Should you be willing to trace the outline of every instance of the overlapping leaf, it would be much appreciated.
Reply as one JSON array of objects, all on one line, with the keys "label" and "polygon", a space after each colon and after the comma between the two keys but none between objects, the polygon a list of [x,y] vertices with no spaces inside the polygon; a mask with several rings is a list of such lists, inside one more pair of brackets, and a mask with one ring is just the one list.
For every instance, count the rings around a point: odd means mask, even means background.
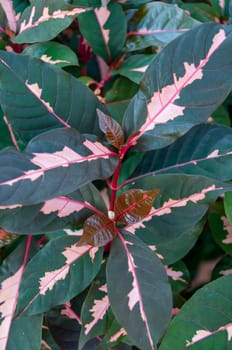
[{"label": "overlapping leaf", "polygon": [[18,152],[13,149],[9,149],[3,150],[0,154],[0,159],[2,170],[0,177],[0,209],[13,209],[25,205],[41,203],[46,200],[52,199],[72,192],[83,185],[90,182],[95,179],[107,177],[111,175],[116,165],[116,159],[115,154],[109,150],[94,137],[86,138],[80,135],[75,129],[67,128],[63,128],[58,130],[53,130],[38,136],[31,141],[24,152]]},{"label": "overlapping leaf", "polygon": [[[100,7],[82,14],[78,18],[81,33],[88,42],[91,47],[95,53],[103,58],[106,62],[110,62],[120,54],[122,50],[124,42],[126,38],[126,18],[124,12],[119,4],[110,2],[107,6],[102,6]],[[89,24],[91,22],[91,29],[90,31]]]},{"label": "overlapping leaf", "polygon": [[202,225],[201,220],[206,212],[208,207],[208,203],[212,202],[222,193],[230,188],[225,185],[204,177],[198,176],[180,175],[175,174],[171,175],[159,175],[152,177],[149,176],[135,182],[134,186],[148,190],[152,188],[157,188],[161,191],[154,203],[154,207],[146,217],[137,223],[126,226],[126,230],[138,236],[164,259],[167,264],[173,263],[185,255],[189,251],[196,241],[198,232]]},{"label": "overlapping leaf", "polygon": [[77,239],[74,237],[62,237],[51,241],[28,263],[24,274],[20,288],[19,297],[19,302],[17,312],[29,315],[38,314],[48,310],[54,306],[68,301],[87,287],[96,275],[101,265],[102,251],[100,248],[93,248],[89,245],[81,246],[77,246]]},{"label": "overlapping leaf", "polygon": [[62,196],[50,199],[38,204],[19,207],[14,208],[0,209],[0,225],[10,232],[15,232],[25,234],[25,232],[30,232],[30,234],[35,234],[44,232],[55,231],[61,229],[66,228],[70,225],[78,225],[94,212],[105,211],[105,205],[99,192],[92,183],[82,187],[78,190],[66,196]]},{"label": "overlapping leaf", "polygon": [[141,88],[132,100],[125,113],[123,126],[128,136],[133,135],[128,142],[131,146],[136,145],[133,150],[148,150],[161,148],[166,146],[185,133],[192,127],[206,120],[209,116],[230,92],[232,85],[232,55],[225,55],[225,51],[230,53],[232,37],[229,33],[230,29],[210,22],[196,28],[174,40],[157,55],[143,77],[141,84]]},{"label": "overlapping leaf", "polygon": [[38,43],[30,45],[24,49],[23,53],[29,55],[33,57],[40,58],[42,61],[62,67],[73,65],[78,65],[78,61],[77,56],[68,46],[63,45],[56,42],[51,41],[51,42]]},{"label": "overlapping leaf", "polygon": [[225,195],[224,204],[225,208],[225,212],[231,226],[232,224],[232,192],[227,192]]},{"label": "overlapping leaf", "polygon": [[[25,268],[26,260],[28,257],[28,253],[26,250],[26,239],[13,252],[13,254],[9,255],[4,261],[1,267],[0,274],[0,346],[1,350],[10,349],[8,340],[14,335],[15,337],[15,341],[22,345],[22,341],[20,341],[20,336],[17,331],[18,329],[18,324],[15,324],[13,329],[14,320],[13,319],[16,307],[18,300],[18,296],[20,285]],[[33,250],[32,248],[30,254],[31,255],[36,252],[36,247],[33,246]],[[39,333],[35,338],[37,341],[37,346]],[[12,343],[14,339],[10,339],[10,343]]]},{"label": "overlapping leaf", "polygon": [[152,61],[154,59],[155,55],[151,54],[139,54],[131,56],[127,59],[123,63],[117,70],[111,71],[112,74],[119,74],[126,77],[137,84],[139,84],[142,78],[142,77],[149,65]]},{"label": "overlapping leaf", "polygon": [[195,293],[195,295],[184,305],[182,309],[173,320],[159,348],[161,350],[169,350],[172,348],[176,350],[192,349],[196,350],[209,349],[231,349],[231,336],[232,326],[231,322],[232,314],[231,288],[232,276],[221,277],[221,278],[209,284]]},{"label": "overlapping leaf", "polygon": [[232,179],[232,129],[218,125],[201,125],[193,128],[185,135],[169,146],[160,150],[147,152],[133,175],[134,176],[138,176],[147,173],[155,174],[164,173],[183,173],[195,175],[202,175],[224,181]]},{"label": "overlapping leaf", "polygon": [[187,15],[180,7],[171,5],[162,2],[156,1],[140,7],[131,18],[128,24],[128,29],[126,46],[127,50],[132,51],[143,49],[150,46],[164,46],[177,37],[192,28],[200,24],[201,23]]},{"label": "overlapping leaf", "polygon": [[158,341],[162,335],[169,321],[170,317],[172,302],[170,287],[167,281],[167,276],[164,268],[158,257],[137,237],[125,232],[113,241],[107,265],[107,279],[108,293],[112,308],[116,317],[125,329],[132,341],[136,346],[144,350],[154,350]]},{"label": "overlapping leaf", "polygon": [[[83,304],[81,313],[82,327],[79,342],[79,349],[81,350],[86,343],[92,338],[106,334],[111,327],[112,323],[116,322],[116,331],[120,331],[121,327],[115,320],[111,310],[110,305],[109,299],[107,293],[107,287],[105,277],[105,263],[101,269],[100,273],[92,284],[92,285]],[[110,346],[108,343],[108,347]]]},{"label": "overlapping leaf", "polygon": [[69,5],[62,0],[35,0],[32,5],[27,7],[23,13],[20,18],[19,26],[20,26],[18,35],[14,39],[15,42],[20,43],[32,43],[51,40],[59,34],[59,33],[70,25],[75,17],[89,9],[79,8],[73,7]]},{"label": "overlapping leaf", "polygon": [[0,72],[1,76],[0,85],[0,103],[4,113],[9,120],[13,128],[23,140],[28,141],[36,135],[56,127],[69,126],[76,128],[81,132],[89,133],[93,133],[100,136],[102,133],[99,128],[96,111],[96,108],[102,109],[101,105],[91,91],[77,79],[55,66],[25,55],[19,55],[9,52],[0,51]]}]

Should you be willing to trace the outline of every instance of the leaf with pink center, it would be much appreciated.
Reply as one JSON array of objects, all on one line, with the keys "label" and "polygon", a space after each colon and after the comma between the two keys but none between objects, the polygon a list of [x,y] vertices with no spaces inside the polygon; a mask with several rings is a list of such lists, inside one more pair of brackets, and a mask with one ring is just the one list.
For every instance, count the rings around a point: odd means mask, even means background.
[{"label": "leaf with pink center", "polygon": [[170,288],[165,270],[159,258],[137,237],[125,232],[122,233],[118,232],[118,237],[113,241],[107,266],[107,282],[109,297],[113,312],[127,333],[133,344],[140,348],[147,350],[154,350],[170,319],[172,306],[172,300]]},{"label": "leaf with pink center", "polygon": [[77,246],[77,237],[68,236],[54,239],[47,244],[29,263],[25,271],[20,289],[19,299],[18,312],[28,315],[37,314],[48,310],[55,305],[64,303],[73,297],[78,294],[88,286],[94,278],[100,267],[102,255],[102,250],[99,248],[94,248],[88,245],[82,246]]},{"label": "leaf with pink center", "polygon": [[[225,98],[231,90],[231,77],[228,73],[228,69],[221,70],[221,63],[225,60],[225,64],[228,68],[230,65],[227,58],[224,54],[224,50],[230,43],[232,39],[230,35],[225,31],[224,27],[216,24],[208,24],[204,27],[200,26],[181,36],[173,41],[158,54],[146,72],[141,82],[141,88],[130,103],[124,116],[123,125],[125,132],[129,136],[128,145],[135,146],[133,150],[142,151],[156,149],[166,146],[185,133],[193,126],[202,122],[206,121],[208,117]],[[208,97],[208,81],[211,81],[210,90],[210,94],[214,94],[214,104]],[[201,45],[195,48],[197,36],[201,36]],[[222,89],[218,93],[218,86],[221,85],[222,78],[224,83]],[[167,62],[167,57],[173,57],[173,60]],[[213,58],[220,57],[217,61]],[[212,68],[213,70],[213,83],[212,80]]]}]

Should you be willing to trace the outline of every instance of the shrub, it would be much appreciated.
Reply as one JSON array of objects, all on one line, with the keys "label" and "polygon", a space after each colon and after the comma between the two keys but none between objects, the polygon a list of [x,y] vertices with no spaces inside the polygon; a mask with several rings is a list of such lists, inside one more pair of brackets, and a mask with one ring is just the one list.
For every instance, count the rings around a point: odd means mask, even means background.
[{"label": "shrub", "polygon": [[[0,286],[0,350],[83,349],[139,349],[143,350],[230,349],[232,336],[232,259],[232,191],[232,131],[230,127],[232,76],[232,34],[229,3],[215,0],[210,3],[170,3],[141,0],[96,1],[30,0],[1,0],[0,103],[1,107],[0,198],[1,249]],[[208,270],[201,276],[205,266]]]}]

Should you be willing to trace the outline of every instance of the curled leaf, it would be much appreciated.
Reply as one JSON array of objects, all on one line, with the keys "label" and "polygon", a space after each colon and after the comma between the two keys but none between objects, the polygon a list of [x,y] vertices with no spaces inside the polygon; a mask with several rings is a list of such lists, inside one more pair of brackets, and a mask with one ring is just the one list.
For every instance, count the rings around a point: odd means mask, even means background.
[{"label": "curled leaf", "polygon": [[138,189],[134,189],[127,191],[118,197],[115,204],[115,213],[116,217],[115,220],[121,222],[125,224],[130,224],[135,223],[147,216],[151,210],[154,199],[155,199],[160,191],[156,189],[154,190],[145,191]]}]

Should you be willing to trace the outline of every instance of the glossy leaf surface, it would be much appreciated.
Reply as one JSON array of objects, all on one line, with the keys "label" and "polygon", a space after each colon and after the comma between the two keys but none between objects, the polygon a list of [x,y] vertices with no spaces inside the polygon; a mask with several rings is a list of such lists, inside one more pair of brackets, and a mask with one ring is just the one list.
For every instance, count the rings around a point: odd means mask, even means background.
[{"label": "glossy leaf surface", "polygon": [[115,220],[130,225],[142,220],[144,218],[150,213],[154,199],[156,198],[159,193],[159,190],[155,190],[145,191],[137,189],[133,189],[128,191],[127,191],[122,194],[118,197],[116,201],[114,211],[115,209]]},{"label": "glossy leaf surface", "polygon": [[201,23],[192,18],[177,6],[173,6],[162,2],[157,1],[145,5],[139,8],[132,17],[129,22],[128,29],[126,46],[127,50],[132,51],[142,49],[151,46],[164,46],[180,35]]},{"label": "glossy leaf surface", "polygon": [[122,129],[119,123],[109,116],[104,114],[102,111],[98,110],[98,115],[100,128],[104,133],[107,139],[108,143],[118,149],[120,149],[124,142],[124,134]]}]

